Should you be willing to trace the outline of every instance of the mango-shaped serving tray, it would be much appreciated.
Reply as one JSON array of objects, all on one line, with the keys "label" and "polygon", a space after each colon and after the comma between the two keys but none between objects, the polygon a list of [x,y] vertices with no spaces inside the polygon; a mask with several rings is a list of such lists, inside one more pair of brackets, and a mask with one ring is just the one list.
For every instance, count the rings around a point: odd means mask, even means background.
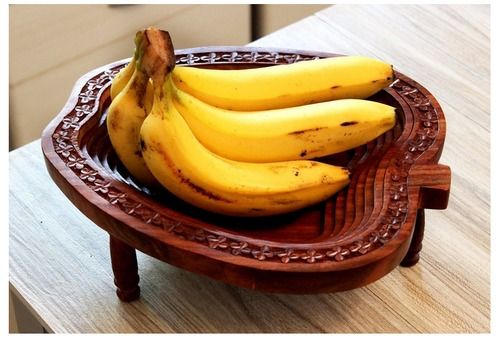
[{"label": "mango-shaped serving tray", "polygon": [[[333,292],[357,288],[379,279],[399,265],[410,266],[418,262],[424,230],[424,209],[446,209],[449,195],[451,173],[449,167],[437,164],[444,145],[446,128],[444,114],[435,98],[418,83],[397,71],[394,84],[369,99],[396,106],[398,117],[396,127],[368,144],[349,151],[318,160],[349,167],[353,171],[350,185],[324,203],[286,215],[262,218],[240,218],[223,216],[200,210],[178,199],[164,190],[145,187],[134,181],[117,159],[108,138],[105,121],[107,109],[110,103],[109,90],[113,77],[129,60],[123,60],[93,70],[78,80],[65,107],[43,132],[42,145],[48,171],[55,182],[76,207],[110,235],[111,261],[119,298],[125,301],[136,299],[139,295],[136,249],[178,267],[241,287],[271,292],[294,293],[312,293]],[[290,50],[237,47],[209,47],[176,51],[177,65],[231,69],[269,66],[333,56],[323,53]]]}]

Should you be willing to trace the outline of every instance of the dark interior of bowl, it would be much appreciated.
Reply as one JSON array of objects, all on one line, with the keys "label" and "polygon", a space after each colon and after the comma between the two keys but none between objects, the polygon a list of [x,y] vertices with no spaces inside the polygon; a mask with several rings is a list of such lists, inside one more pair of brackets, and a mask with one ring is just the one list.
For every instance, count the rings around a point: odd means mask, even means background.
[{"label": "dark interior of bowl", "polygon": [[119,161],[111,145],[107,132],[105,120],[110,101],[109,96],[102,96],[108,98],[101,105],[101,114],[96,114],[95,125],[91,133],[86,133],[80,141],[80,146],[83,152],[112,177],[134,187],[147,197],[154,200],[169,209],[179,212],[213,228],[222,228],[226,231],[263,239],[293,243],[298,242],[316,242],[324,239],[341,236],[348,230],[352,231],[353,227],[363,227],[358,218],[368,215],[373,206],[375,190],[374,183],[375,172],[382,157],[389,148],[401,135],[404,124],[404,116],[401,104],[387,91],[383,90],[368,99],[396,107],[398,118],[395,128],[367,144],[352,150],[322,158],[314,159],[322,162],[349,167],[352,173],[350,185],[323,203],[292,213],[272,217],[250,218],[230,217],[208,212],[195,207],[177,198],[164,189],[145,187],[133,178]]}]

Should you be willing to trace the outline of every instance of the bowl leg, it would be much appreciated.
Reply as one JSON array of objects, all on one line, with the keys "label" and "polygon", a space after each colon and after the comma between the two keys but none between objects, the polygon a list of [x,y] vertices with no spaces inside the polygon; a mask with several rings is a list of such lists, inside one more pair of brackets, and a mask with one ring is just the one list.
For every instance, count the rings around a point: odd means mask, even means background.
[{"label": "bowl leg", "polygon": [[117,288],[116,293],[121,301],[129,302],[135,300],[140,296],[139,279],[137,261],[135,249],[122,241],[111,235],[110,236],[110,249],[112,269],[114,274],[114,283]]},{"label": "bowl leg", "polygon": [[416,219],[413,236],[407,253],[403,259],[400,265],[405,267],[409,267],[414,265],[418,262],[420,257],[419,254],[422,248],[422,243],[424,235],[425,221],[425,214],[424,209],[418,209]]}]

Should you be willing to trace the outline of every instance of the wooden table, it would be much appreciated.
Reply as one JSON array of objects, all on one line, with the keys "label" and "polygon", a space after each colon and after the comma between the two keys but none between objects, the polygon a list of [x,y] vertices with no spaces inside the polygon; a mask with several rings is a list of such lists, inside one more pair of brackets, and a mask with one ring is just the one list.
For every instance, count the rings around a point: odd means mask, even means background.
[{"label": "wooden table", "polygon": [[226,285],[179,269],[138,252],[141,298],[131,303],[120,302],[116,296],[110,262],[107,233],[92,223],[70,203],[48,176],[38,140],[10,153],[10,290],[35,316],[48,332],[409,332],[490,332],[490,326],[490,192],[489,139],[490,135],[489,78],[489,6],[358,6],[336,5],[252,43],[253,46],[270,46],[373,56],[393,63],[396,68],[418,81],[435,95],[445,111],[447,122],[447,139],[440,163],[450,165],[453,173],[451,194],[447,211],[428,211],[426,232],[420,262],[411,268],[399,267],[379,281],[360,289],[334,294],[306,295],[267,294]]}]

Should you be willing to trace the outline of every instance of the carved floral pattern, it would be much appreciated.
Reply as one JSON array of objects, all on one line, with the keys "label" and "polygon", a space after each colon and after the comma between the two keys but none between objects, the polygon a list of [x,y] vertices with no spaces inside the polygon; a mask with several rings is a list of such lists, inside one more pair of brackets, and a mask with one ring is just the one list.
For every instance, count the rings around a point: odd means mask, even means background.
[{"label": "carved floral pattern", "polygon": [[[85,159],[77,143],[79,130],[88,116],[98,111],[100,93],[109,86],[122,65],[102,72],[86,82],[78,96],[78,101],[75,106],[62,120],[53,133],[52,138],[55,151],[66,165],[91,189],[113,206],[132,216],[140,219],[145,223],[158,227],[175,236],[204,245],[216,251],[223,251],[234,256],[243,256],[261,261],[273,261],[285,264],[298,262],[312,264],[327,261],[343,261],[355,256],[363,255],[382,246],[393,238],[406,220],[408,209],[408,172],[415,160],[433,144],[438,133],[438,113],[426,96],[417,89],[399,78],[390,86],[414,109],[415,120],[419,123],[414,138],[408,141],[406,151],[395,158],[387,168],[389,203],[378,227],[367,235],[347,243],[330,248],[290,248],[263,246],[246,242],[174,220],[157,212],[147,205],[139,203],[101,176],[98,169],[94,168],[92,162]],[[252,62],[266,64],[278,64],[291,63],[319,58],[316,56],[273,52],[269,53],[257,51],[244,52],[214,52],[192,53],[177,56],[177,64],[191,65],[196,64],[231,63],[243,63]]]},{"label": "carved floral pattern", "polygon": [[289,54],[274,52],[269,53],[256,51],[248,52],[239,52],[236,51],[232,52],[209,52],[193,53],[177,56],[176,64],[183,65],[205,64],[222,63],[245,63],[282,64],[293,63],[301,61],[318,59],[318,56],[314,56],[302,54]]}]

